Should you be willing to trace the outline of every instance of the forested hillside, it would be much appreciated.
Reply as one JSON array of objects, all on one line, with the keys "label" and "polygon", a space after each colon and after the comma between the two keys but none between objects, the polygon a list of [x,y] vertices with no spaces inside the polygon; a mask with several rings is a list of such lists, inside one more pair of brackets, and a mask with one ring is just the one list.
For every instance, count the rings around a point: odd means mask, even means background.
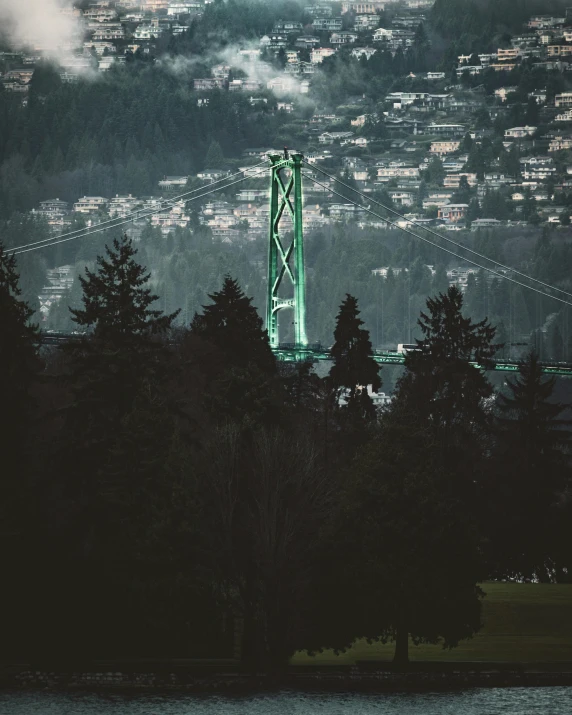
[{"label": "forested hillside", "polygon": [[145,63],[135,64],[96,82],[87,80],[74,85],[62,85],[56,74],[49,86],[32,86],[29,103],[26,108],[6,97],[0,103],[0,212],[5,219],[15,211],[29,210],[39,200],[53,195],[69,201],[82,194],[112,196],[118,193],[147,195],[155,193],[158,180],[166,174],[190,174],[202,169],[210,143],[217,140],[228,158],[237,158],[245,147],[271,144],[279,139],[284,117],[268,114],[272,106],[254,109],[243,95],[212,91],[207,106],[197,106],[196,96],[188,92],[192,77],[182,79],[163,69]]},{"label": "forested hillside", "polygon": [[435,0],[431,13],[431,19],[434,29],[448,39],[462,39],[464,35],[478,37],[488,34],[490,41],[496,34],[519,31],[532,15],[564,14],[569,4],[566,0]]}]

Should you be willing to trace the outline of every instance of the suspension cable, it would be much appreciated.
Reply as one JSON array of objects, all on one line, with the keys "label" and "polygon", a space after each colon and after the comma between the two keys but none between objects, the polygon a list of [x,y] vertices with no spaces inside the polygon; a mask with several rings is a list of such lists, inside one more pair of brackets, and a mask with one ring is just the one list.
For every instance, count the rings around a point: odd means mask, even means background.
[{"label": "suspension cable", "polygon": [[[14,255],[19,255],[23,253],[50,247],[69,241],[88,236],[93,234],[112,229],[131,222],[133,218],[128,218],[121,221],[117,222],[110,226],[106,225],[98,224],[93,228],[83,229],[83,233],[53,240],[49,243],[44,243],[41,245],[32,246],[27,248],[23,247],[12,251]],[[255,178],[248,176],[245,176],[235,181],[211,190],[199,195],[190,197],[187,201],[192,201],[212,194],[222,189],[227,189],[234,185],[242,182],[249,178]],[[151,215],[158,213],[157,208],[140,217]]]},{"label": "suspension cable", "polygon": [[408,219],[394,209],[385,205],[371,197],[366,196],[366,195],[337,178],[332,176],[319,167],[309,164],[304,160],[306,166],[317,169],[327,177],[354,192],[367,201],[378,205],[389,212],[407,221],[412,225],[422,229],[433,235],[454,245],[462,250],[466,251],[480,258],[491,262],[497,266],[543,286],[559,292],[571,298],[572,294],[566,291],[546,283],[542,281],[501,263],[457,242],[450,238],[442,235],[436,231],[419,223],[412,219]]},{"label": "suspension cable", "polygon": [[461,260],[465,260],[469,263],[498,277],[505,279],[522,287],[533,291],[548,298],[553,299],[564,304],[572,306],[572,302],[569,302],[559,297],[551,295],[535,287],[527,285],[508,276],[498,272],[491,268],[482,265],[470,259],[464,259],[453,251],[437,244],[426,237],[421,236],[381,216],[370,209],[359,204],[327,186],[307,173],[303,173],[304,177],[329,190],[334,194],[360,209],[372,215],[385,223],[405,232],[410,235]]}]

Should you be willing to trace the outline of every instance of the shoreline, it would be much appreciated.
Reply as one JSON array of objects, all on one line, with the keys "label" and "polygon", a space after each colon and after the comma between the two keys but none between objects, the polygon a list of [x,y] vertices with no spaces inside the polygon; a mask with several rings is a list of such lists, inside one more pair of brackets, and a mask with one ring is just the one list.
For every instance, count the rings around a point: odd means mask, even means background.
[{"label": "shoreline", "polygon": [[0,677],[0,691],[45,689],[54,691],[73,690],[136,692],[164,691],[203,694],[213,693],[235,695],[288,690],[294,691],[349,692],[381,692],[453,690],[471,688],[572,686],[572,669],[559,669],[556,663],[554,670],[488,669],[416,670],[400,672],[379,669],[365,671],[353,666],[346,671],[288,672],[280,675],[248,674],[237,671],[202,673],[191,672],[121,671],[79,671],[27,670],[15,673],[4,672]]}]

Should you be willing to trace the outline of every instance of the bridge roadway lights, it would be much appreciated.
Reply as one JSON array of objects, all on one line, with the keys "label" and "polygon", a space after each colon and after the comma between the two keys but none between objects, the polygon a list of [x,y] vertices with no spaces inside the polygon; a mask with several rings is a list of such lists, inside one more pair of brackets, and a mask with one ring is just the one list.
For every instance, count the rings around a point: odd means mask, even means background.
[{"label": "bridge roadway lights", "polygon": [[[272,349],[278,361],[287,362],[315,362],[332,360],[330,350],[317,344],[298,345],[294,344],[282,344]],[[59,346],[72,341],[82,339],[82,335],[60,332],[42,332],[38,337],[38,342],[43,345]],[[373,357],[380,365],[403,365],[405,356],[401,353],[388,351],[374,351]],[[542,373],[550,375],[572,377],[572,363],[546,363],[541,365]],[[516,373],[519,369],[519,362],[497,361],[492,369],[495,371]],[[476,363],[472,363],[477,369],[484,369]]]},{"label": "bridge roadway lights", "polygon": [[[284,344],[272,349],[278,361],[287,362],[315,362],[333,360],[328,349],[312,345],[302,346],[297,346],[293,344]],[[373,357],[379,365],[403,365],[405,358],[402,353],[387,351],[375,351]],[[566,363],[546,363],[541,366],[543,374],[568,377],[572,377],[572,364]],[[519,371],[519,363],[508,361],[496,361],[490,370],[515,373]],[[487,369],[473,362],[473,366],[478,369]]]}]

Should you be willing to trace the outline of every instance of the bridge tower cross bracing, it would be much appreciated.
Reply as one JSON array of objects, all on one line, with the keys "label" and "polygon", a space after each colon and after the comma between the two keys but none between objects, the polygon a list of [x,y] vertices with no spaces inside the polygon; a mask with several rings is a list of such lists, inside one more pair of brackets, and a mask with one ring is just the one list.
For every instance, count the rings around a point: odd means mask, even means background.
[{"label": "bridge tower cross bracing", "polygon": [[[308,346],[306,331],[306,312],[302,196],[301,171],[303,156],[299,154],[289,155],[285,149],[284,155],[271,155],[270,223],[267,283],[268,287],[266,323],[271,347],[275,350],[279,345],[279,314],[283,309],[290,308],[294,310],[294,338],[297,349]],[[281,223],[286,214],[291,217],[293,236],[289,246],[285,246],[281,229]],[[289,285],[289,289],[283,290]]]}]

